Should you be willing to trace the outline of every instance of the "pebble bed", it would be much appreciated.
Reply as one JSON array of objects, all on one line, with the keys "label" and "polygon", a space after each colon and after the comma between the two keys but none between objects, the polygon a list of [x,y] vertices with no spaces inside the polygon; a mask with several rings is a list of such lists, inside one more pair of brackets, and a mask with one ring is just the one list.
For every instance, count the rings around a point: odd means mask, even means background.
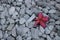
[{"label": "pebble bed", "polygon": [[[60,40],[60,0],[0,0],[0,40]],[[45,30],[42,26],[41,28],[41,25],[35,28],[34,27],[34,22],[35,24],[34,18],[36,18],[36,16],[39,12],[43,12],[43,15],[51,17],[50,18],[50,20],[46,23],[46,27]]]}]

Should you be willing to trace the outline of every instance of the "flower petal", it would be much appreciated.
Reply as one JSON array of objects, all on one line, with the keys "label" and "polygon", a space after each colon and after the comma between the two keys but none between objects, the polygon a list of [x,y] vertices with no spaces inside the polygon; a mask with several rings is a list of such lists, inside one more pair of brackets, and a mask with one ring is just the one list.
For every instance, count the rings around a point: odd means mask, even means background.
[{"label": "flower petal", "polygon": [[40,21],[40,25],[44,28],[46,27],[46,24],[42,21]]},{"label": "flower petal", "polygon": [[35,21],[34,27],[35,25],[36,27],[39,23],[39,21]]},{"label": "flower petal", "polygon": [[37,17],[36,16],[35,21],[38,21],[40,19]]},{"label": "flower petal", "polygon": [[42,12],[41,11],[38,15],[38,17],[40,20],[43,16]]},{"label": "flower petal", "polygon": [[41,19],[45,22],[47,22],[49,19],[49,17],[46,16]]}]

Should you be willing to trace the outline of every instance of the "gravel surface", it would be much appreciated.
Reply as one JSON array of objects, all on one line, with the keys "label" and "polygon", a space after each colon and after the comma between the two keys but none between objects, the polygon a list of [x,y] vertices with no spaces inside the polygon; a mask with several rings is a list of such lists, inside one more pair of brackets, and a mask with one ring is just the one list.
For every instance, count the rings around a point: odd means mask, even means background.
[{"label": "gravel surface", "polygon": [[[60,40],[60,0],[0,0],[0,40]],[[46,28],[45,29],[40,25],[36,27],[34,27],[35,20],[34,22],[34,20],[37,16],[39,12],[43,12],[44,17],[45,16],[49,16],[49,20],[46,24]]]}]

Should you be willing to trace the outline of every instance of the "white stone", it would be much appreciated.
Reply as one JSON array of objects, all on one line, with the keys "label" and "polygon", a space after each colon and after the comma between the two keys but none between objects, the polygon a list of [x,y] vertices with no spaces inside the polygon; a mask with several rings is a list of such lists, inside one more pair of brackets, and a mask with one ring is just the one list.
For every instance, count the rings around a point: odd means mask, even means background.
[{"label": "white stone", "polygon": [[27,39],[25,40],[31,40],[31,37],[27,37]]},{"label": "white stone", "polygon": [[2,6],[0,6],[0,11],[4,11],[4,7]]},{"label": "white stone", "polygon": [[53,25],[49,25],[48,28],[51,32],[52,31],[54,27]]},{"label": "white stone", "polygon": [[56,0],[56,2],[60,2],[60,0]]},{"label": "white stone", "polygon": [[5,21],[5,19],[1,19],[1,24],[5,24],[6,19]]},{"label": "white stone", "polygon": [[14,26],[14,24],[10,24],[7,28],[7,30],[12,30],[12,29]]},{"label": "white stone", "polygon": [[5,40],[8,36],[7,30],[4,35]]},{"label": "white stone", "polygon": [[32,38],[38,38],[38,31],[39,33],[38,29],[36,29],[32,28],[31,31]]},{"label": "white stone", "polygon": [[5,39],[0,39],[3,40]]},{"label": "white stone", "polygon": [[45,31],[45,30],[41,25],[40,28],[41,33],[44,33]]},{"label": "white stone", "polygon": [[20,14],[23,14],[21,15],[25,14],[25,7],[22,7],[20,10]]},{"label": "white stone", "polygon": [[25,27],[24,27],[22,31],[24,32],[22,33],[25,33],[29,31],[29,28]]},{"label": "white stone", "polygon": [[45,28],[45,32],[46,34],[50,34],[50,30],[47,28]]},{"label": "white stone", "polygon": [[16,36],[16,31],[15,26],[12,30],[12,34],[15,38]]},{"label": "white stone", "polygon": [[57,36],[53,39],[56,40],[60,40],[60,37],[58,36]]},{"label": "white stone", "polygon": [[42,36],[43,34],[40,30],[38,36]]},{"label": "white stone", "polygon": [[27,14],[25,14],[24,17],[27,21],[29,17],[29,15]]},{"label": "white stone", "polygon": [[10,18],[8,19],[10,23],[14,23],[14,20]]},{"label": "white stone", "polygon": [[5,30],[7,26],[8,25],[2,25],[2,30]]},{"label": "white stone", "polygon": [[22,40],[22,38],[19,34],[19,36],[17,36],[16,40]]},{"label": "white stone", "polygon": [[60,21],[56,21],[55,24],[60,24]]},{"label": "white stone", "polygon": [[52,40],[50,36],[48,34],[47,36],[47,40]]},{"label": "white stone", "polygon": [[10,9],[9,7],[9,13],[10,15],[14,14],[15,10],[15,7],[11,7]]},{"label": "white stone", "polygon": [[29,28],[33,28],[35,22],[30,22],[27,27]]},{"label": "white stone", "polygon": [[8,36],[10,37],[7,37],[7,40],[15,40],[12,36]]},{"label": "white stone", "polygon": [[48,36],[46,34],[42,34],[42,37],[46,38]]},{"label": "white stone", "polygon": [[16,1],[22,2],[24,0],[18,0]]},{"label": "white stone", "polygon": [[21,24],[23,24],[27,21],[23,18],[21,18],[19,22]]},{"label": "white stone", "polygon": [[45,8],[43,9],[44,13],[48,13],[48,9]]},{"label": "white stone", "polygon": [[51,13],[56,13],[56,10],[52,9],[48,12]]},{"label": "white stone", "polygon": [[26,8],[26,12],[27,14],[32,15],[33,12],[32,9],[30,11],[29,8]]},{"label": "white stone", "polygon": [[0,32],[0,38],[4,37],[3,36],[1,29]]},{"label": "white stone", "polygon": [[28,22],[29,23],[36,17],[34,13],[26,22],[27,27],[28,26]]}]

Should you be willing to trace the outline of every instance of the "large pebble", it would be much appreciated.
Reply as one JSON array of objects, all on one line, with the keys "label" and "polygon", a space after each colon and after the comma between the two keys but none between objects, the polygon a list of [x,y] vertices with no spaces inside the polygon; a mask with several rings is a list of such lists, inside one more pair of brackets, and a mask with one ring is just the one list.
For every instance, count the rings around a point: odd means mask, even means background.
[{"label": "large pebble", "polygon": [[0,32],[0,38],[4,37],[3,36],[1,29]]},{"label": "large pebble", "polygon": [[23,18],[21,18],[19,22],[21,24],[23,24],[27,21]]},{"label": "large pebble", "polygon": [[7,36],[7,40],[14,40],[16,39],[11,36],[9,36],[8,38]]},{"label": "large pebble", "polygon": [[27,27],[28,26],[28,22],[29,23],[36,17],[34,13],[26,22]]},{"label": "large pebble", "polygon": [[60,0],[56,0],[56,2],[60,2]]},{"label": "large pebble", "polygon": [[52,31],[54,27],[55,26],[52,25],[48,26],[49,30]]},{"label": "large pebble", "polygon": [[14,26],[14,24],[10,24],[7,28],[7,30],[12,30],[12,29]]},{"label": "large pebble", "polygon": [[56,21],[55,24],[60,24],[60,21]]},{"label": "large pebble", "polygon": [[47,40],[52,40],[50,36],[48,34],[47,36]]},{"label": "large pebble", "polygon": [[16,36],[16,31],[15,26],[12,30],[12,34],[15,38]]},{"label": "large pebble", "polygon": [[7,30],[4,35],[4,39],[6,39],[8,36]]},{"label": "large pebble", "polygon": [[45,31],[45,30],[41,25],[40,28],[41,33],[44,33]]},{"label": "large pebble", "polygon": [[50,30],[47,28],[45,28],[45,32],[46,34],[50,34]]},{"label": "large pebble", "polygon": [[25,14],[24,17],[27,21],[29,19],[29,15],[27,14]]},{"label": "large pebble", "polygon": [[9,13],[10,15],[14,14],[15,10],[15,7],[11,7],[10,9],[9,7]]},{"label": "large pebble", "polygon": [[0,12],[3,11],[4,11],[4,7],[2,6],[0,6]]},{"label": "large pebble", "polygon": [[57,36],[53,39],[56,40],[60,40],[60,37],[58,36]]},{"label": "large pebble", "polygon": [[16,37],[16,40],[22,40],[22,37],[20,35]]},{"label": "large pebble", "polygon": [[56,4],[56,6],[60,11],[60,4]]},{"label": "large pebble", "polygon": [[56,13],[56,10],[52,9],[48,12],[51,13]]},{"label": "large pebble", "polygon": [[32,28],[31,31],[32,38],[38,38],[38,29]]}]

